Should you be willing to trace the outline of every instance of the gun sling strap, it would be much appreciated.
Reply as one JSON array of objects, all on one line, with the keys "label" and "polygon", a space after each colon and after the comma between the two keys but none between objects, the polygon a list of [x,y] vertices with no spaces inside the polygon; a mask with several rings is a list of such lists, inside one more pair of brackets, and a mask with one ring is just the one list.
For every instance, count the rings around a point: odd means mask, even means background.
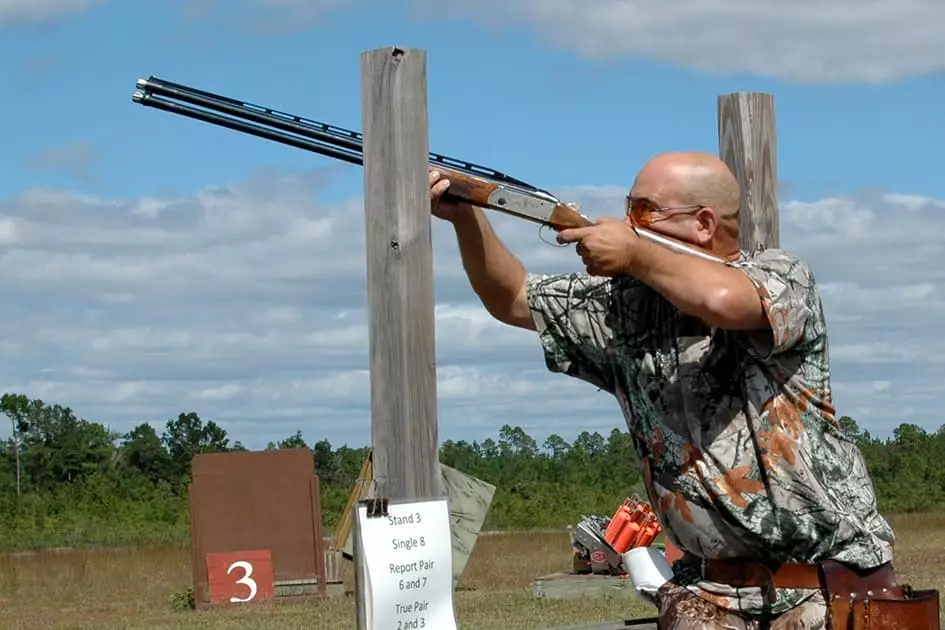
[{"label": "gun sling strap", "polygon": [[895,574],[891,564],[864,571],[851,568],[832,559],[815,564],[785,564],[773,570],[762,563],[731,560],[706,560],[702,565],[702,572],[705,579],[738,587],[760,587],[773,593],[773,588],[820,589],[828,605],[831,630],[871,630],[887,629],[910,630],[941,630],[939,594],[935,589],[915,589],[908,585],[896,583]]}]

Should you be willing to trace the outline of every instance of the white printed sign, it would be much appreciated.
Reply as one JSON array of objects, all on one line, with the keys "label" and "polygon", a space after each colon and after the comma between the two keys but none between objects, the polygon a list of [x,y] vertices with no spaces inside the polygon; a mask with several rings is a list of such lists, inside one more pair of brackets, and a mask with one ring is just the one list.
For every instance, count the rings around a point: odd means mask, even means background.
[{"label": "white printed sign", "polygon": [[447,499],[389,503],[388,515],[368,517],[366,505],[357,505],[357,520],[360,558],[359,563],[363,578],[359,585],[359,597],[363,598],[364,626],[367,630],[457,630],[453,605],[452,542]]}]

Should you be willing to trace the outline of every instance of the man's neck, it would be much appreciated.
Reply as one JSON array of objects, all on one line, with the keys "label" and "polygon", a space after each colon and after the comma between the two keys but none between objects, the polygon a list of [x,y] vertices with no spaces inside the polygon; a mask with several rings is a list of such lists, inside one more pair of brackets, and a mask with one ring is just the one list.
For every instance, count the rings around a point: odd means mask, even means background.
[{"label": "man's neck", "polygon": [[730,239],[725,239],[718,241],[714,241],[707,250],[718,257],[731,261],[738,259],[741,254],[739,243]]}]

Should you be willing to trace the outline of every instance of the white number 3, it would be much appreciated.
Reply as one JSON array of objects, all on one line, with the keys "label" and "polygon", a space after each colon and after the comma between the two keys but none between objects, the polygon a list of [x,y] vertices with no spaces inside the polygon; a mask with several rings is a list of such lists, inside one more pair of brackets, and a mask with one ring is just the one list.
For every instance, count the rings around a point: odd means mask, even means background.
[{"label": "white number 3", "polygon": [[252,600],[255,596],[257,592],[257,584],[251,577],[253,570],[252,564],[246,561],[236,561],[229,566],[227,570],[228,576],[235,568],[240,568],[244,570],[244,576],[237,580],[235,584],[241,584],[245,585],[250,589],[250,593],[246,598],[230,597],[230,603],[245,602]]}]

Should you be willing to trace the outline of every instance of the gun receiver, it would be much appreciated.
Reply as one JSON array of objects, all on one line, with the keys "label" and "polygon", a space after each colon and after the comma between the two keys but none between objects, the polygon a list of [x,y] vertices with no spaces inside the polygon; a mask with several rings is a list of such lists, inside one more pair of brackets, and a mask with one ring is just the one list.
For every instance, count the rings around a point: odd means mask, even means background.
[{"label": "gun receiver", "polygon": [[[146,79],[138,79],[132,99],[135,103],[231,129],[354,164],[363,166],[363,135],[359,132],[321,122],[150,76]],[[431,152],[429,156],[429,165],[442,171],[452,183],[445,196],[504,213],[558,230],[591,225],[592,221],[548,192],[489,167]],[[703,250],[637,226],[636,231],[641,236],[675,250],[716,261],[720,259]]]}]

